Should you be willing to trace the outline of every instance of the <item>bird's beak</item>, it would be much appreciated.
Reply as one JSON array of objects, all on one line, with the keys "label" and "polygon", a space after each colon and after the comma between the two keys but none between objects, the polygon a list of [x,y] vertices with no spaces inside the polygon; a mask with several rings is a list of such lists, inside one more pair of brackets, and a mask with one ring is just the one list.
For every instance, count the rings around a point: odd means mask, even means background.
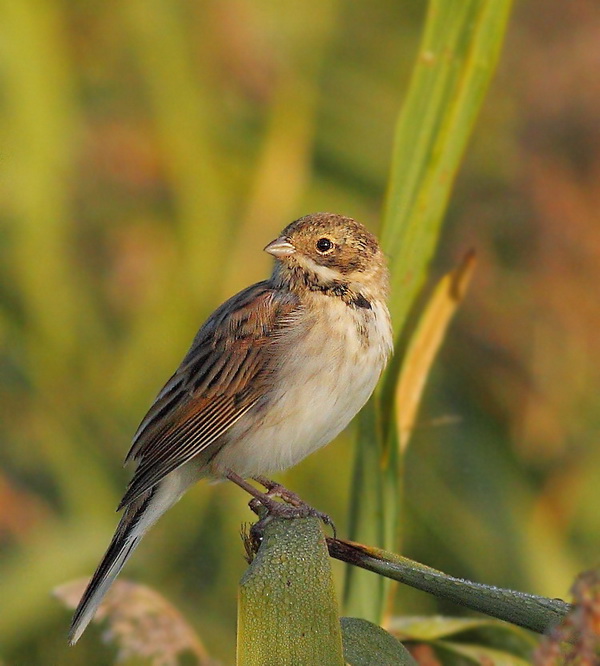
[{"label": "bird's beak", "polygon": [[288,239],[282,236],[276,239],[267,245],[264,250],[278,259],[289,256],[295,253],[296,249],[292,243],[290,243]]}]

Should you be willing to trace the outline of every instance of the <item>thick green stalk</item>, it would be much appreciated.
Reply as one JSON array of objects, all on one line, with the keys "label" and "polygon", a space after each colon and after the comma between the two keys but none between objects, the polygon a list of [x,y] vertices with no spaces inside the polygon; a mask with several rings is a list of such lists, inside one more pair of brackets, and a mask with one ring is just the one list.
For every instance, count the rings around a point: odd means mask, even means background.
[{"label": "thick green stalk", "polygon": [[316,518],[274,519],[265,527],[262,542],[255,558],[241,580],[239,591],[237,653],[237,666],[253,666],[311,664],[326,666],[343,666],[342,642],[339,616],[328,551],[320,521]]}]

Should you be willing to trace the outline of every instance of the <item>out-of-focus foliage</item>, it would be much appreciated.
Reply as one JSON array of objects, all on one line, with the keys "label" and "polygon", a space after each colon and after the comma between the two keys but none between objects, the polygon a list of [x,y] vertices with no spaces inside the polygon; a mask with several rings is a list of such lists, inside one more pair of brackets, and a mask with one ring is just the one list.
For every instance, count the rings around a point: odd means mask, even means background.
[{"label": "out-of-focus foliage", "polygon": [[[125,661],[141,656],[152,666],[177,666],[182,655],[191,654],[198,666],[214,666],[198,636],[178,611],[163,596],[146,586],[121,579],[115,582],[100,605],[93,621],[98,622],[108,621],[108,630],[103,632],[103,638],[108,642],[115,643],[118,647],[117,661]],[[63,602],[67,608],[74,611],[90,579],[84,578],[61,585],[54,590],[54,596]]]},{"label": "out-of-focus foliage", "polygon": [[411,652],[420,663],[442,664],[447,665],[460,664],[478,666],[482,664],[489,666],[524,666],[530,662],[532,653],[537,641],[533,636],[524,630],[506,623],[487,619],[434,617],[391,618],[390,631],[410,646]]},{"label": "out-of-focus foliage", "polygon": [[[114,661],[115,648],[98,648],[98,629],[92,628],[74,650],[66,647],[67,614],[49,593],[58,583],[92,572],[117,522],[113,512],[128,477],[119,465],[138,420],[185,351],[202,319],[225,297],[267,273],[270,263],[260,250],[290,219],[323,208],[349,214],[376,229],[389,168],[394,124],[416,50],[425,4],[416,0],[301,3],[250,1],[127,0],[120,2],[37,0],[0,2],[0,214],[0,406],[0,655],[6,664],[105,665]],[[438,259],[438,275],[472,247],[478,249],[478,271],[432,375],[406,461],[405,552],[453,574],[551,596],[565,596],[576,573],[596,563],[600,543],[599,350],[600,216],[600,78],[600,7],[592,0],[531,1],[517,5],[501,63],[453,196]],[[244,568],[238,523],[250,517],[241,491],[227,485],[201,484],[159,523],[128,567],[127,576],[158,588],[184,612],[213,657],[232,664],[235,647],[236,584]],[[352,440],[346,435],[287,474],[284,480],[313,504],[331,514],[344,535]],[[402,587],[397,593],[395,613],[459,612]],[[439,426],[447,416],[459,422]]]}]

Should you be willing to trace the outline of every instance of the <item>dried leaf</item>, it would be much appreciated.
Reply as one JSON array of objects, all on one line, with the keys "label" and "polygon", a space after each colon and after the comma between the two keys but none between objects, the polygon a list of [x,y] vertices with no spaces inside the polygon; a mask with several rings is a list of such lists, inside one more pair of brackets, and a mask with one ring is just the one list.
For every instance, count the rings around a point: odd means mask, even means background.
[{"label": "dried leaf", "polygon": [[410,341],[397,385],[395,399],[399,445],[401,452],[405,451],[413,429],[421,399],[429,372],[437,352],[440,347],[451,319],[457,308],[463,299],[475,266],[475,256],[472,250],[465,257],[460,265],[453,271],[444,276],[435,290]]},{"label": "dried leaf", "polygon": [[[146,586],[121,579],[114,584],[99,607],[94,620],[98,622],[107,619],[108,628],[103,637],[108,642],[116,642],[119,647],[118,659],[123,660],[135,657],[141,657],[149,659],[152,666],[177,666],[179,655],[185,652],[195,655],[200,666],[214,666],[198,636],[175,607],[157,592]],[[86,578],[68,582],[54,589],[53,594],[69,608],[75,608],[81,598],[89,579]]]},{"label": "dried leaf", "polygon": [[599,663],[600,647],[600,569],[586,572],[580,575],[573,586],[574,608],[569,614],[541,643],[534,656],[534,665],[539,666],[594,666]]}]

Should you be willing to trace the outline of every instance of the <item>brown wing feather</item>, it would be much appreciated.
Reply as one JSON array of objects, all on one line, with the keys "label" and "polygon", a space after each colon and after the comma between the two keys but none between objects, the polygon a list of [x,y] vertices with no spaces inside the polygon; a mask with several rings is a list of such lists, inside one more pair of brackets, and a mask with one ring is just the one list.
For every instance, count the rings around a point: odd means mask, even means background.
[{"label": "brown wing feather", "polygon": [[119,508],[129,504],[171,472],[210,446],[255,405],[265,393],[264,386],[274,366],[274,352],[280,339],[297,321],[303,309],[294,295],[272,289],[266,281],[242,291],[217,309],[200,330],[182,364],[161,390],[137,431],[126,460],[134,459],[140,461]]}]

